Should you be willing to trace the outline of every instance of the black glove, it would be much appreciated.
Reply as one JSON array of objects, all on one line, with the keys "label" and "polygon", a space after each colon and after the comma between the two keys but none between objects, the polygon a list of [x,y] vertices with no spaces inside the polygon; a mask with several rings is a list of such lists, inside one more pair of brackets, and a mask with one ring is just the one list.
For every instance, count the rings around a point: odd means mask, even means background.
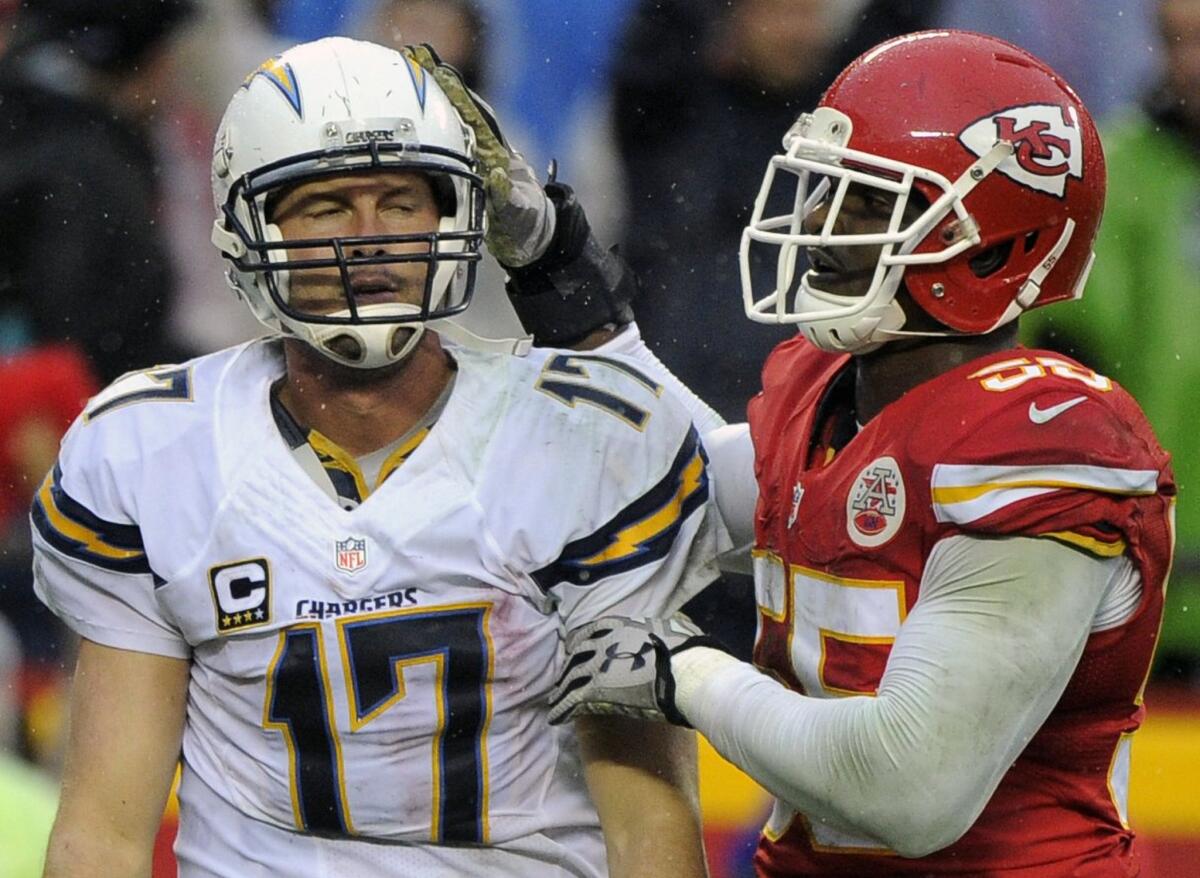
[{"label": "black glove", "polygon": [[557,218],[554,236],[543,256],[528,266],[510,270],[506,288],[511,302],[523,325],[539,346],[568,347],[598,329],[622,327],[633,320],[631,304],[640,289],[636,276],[614,249],[605,251],[595,239],[583,210],[570,187],[553,181],[545,188],[556,209]]}]

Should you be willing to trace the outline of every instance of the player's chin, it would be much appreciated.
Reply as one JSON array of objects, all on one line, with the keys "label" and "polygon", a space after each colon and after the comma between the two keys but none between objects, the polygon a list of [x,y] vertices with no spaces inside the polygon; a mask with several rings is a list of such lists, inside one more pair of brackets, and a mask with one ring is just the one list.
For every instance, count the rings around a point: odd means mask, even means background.
[{"label": "player's chin", "polygon": [[[366,368],[349,364],[361,360],[363,352],[359,341],[349,334],[335,336],[323,343],[324,351],[318,346],[315,351],[324,358],[327,374],[338,387],[362,387],[375,384],[379,381],[404,371],[413,360],[413,354],[424,345],[419,343],[402,358],[381,366]],[[402,326],[395,329],[390,336],[389,345],[394,356],[403,350],[417,328]],[[429,338],[430,333],[426,333],[424,337]],[[329,355],[336,355],[340,360]]]}]

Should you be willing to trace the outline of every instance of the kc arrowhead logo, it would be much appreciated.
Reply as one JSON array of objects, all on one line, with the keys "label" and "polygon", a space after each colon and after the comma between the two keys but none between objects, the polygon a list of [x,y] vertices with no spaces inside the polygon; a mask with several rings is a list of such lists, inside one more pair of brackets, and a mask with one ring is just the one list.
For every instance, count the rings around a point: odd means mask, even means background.
[{"label": "kc arrowhead logo", "polygon": [[1078,121],[1071,108],[1045,104],[1035,104],[1006,109],[974,122],[959,134],[959,141],[976,156],[983,157],[1000,140],[1013,144],[1014,154],[999,164],[997,170],[1022,185],[1059,197],[1064,196],[1068,177],[1081,178],[1083,173],[1082,139]]}]

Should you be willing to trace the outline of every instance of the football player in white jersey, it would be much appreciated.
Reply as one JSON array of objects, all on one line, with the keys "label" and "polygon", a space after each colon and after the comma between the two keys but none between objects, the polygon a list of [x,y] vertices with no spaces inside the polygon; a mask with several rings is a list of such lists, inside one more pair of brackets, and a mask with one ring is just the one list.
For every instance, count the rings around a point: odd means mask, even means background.
[{"label": "football player in white jersey", "polygon": [[[43,600],[81,635],[62,800],[48,855],[47,875],[144,875],[177,762],[182,761],[177,856],[182,876],[703,875],[691,734],[625,720],[596,721],[574,733],[546,725],[548,694],[561,669],[563,632],[607,614],[666,615],[713,577],[712,559],[729,541],[713,510],[705,455],[689,414],[642,363],[551,348],[520,356],[453,344],[451,318],[469,305],[491,199],[489,238],[533,310],[575,296],[623,321],[622,268],[592,242],[578,207],[561,186],[551,200],[476,115],[466,124],[433,77],[448,81],[435,58],[338,38],[296,46],[253,71],[230,103],[214,147],[215,242],[231,262],[230,284],[274,335],[186,363],[126,375],[92,400],[69,434],[33,505],[36,587]],[[476,166],[477,136],[489,145],[487,163]]]}]

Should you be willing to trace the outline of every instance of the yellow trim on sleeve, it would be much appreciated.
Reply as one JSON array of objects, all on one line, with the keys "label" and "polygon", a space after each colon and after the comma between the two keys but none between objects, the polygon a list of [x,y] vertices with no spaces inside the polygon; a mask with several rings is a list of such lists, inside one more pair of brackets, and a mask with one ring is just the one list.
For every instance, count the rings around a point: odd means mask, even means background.
[{"label": "yellow trim on sleeve", "polygon": [[1066,543],[1104,558],[1117,557],[1124,554],[1127,548],[1126,542],[1122,539],[1113,543],[1109,543],[1071,531],[1060,531],[1041,534],[1040,536],[1054,539]]},{"label": "yellow trim on sleeve", "polygon": [[946,505],[955,503],[968,502],[995,491],[1031,488],[1040,488],[1048,490],[1069,489],[1078,489],[1100,491],[1104,493],[1126,496],[1142,496],[1155,492],[1142,490],[1123,490],[1112,487],[1073,481],[1047,480],[1021,480],[1008,482],[989,482],[975,485],[936,487],[932,489],[932,498],[935,503]]},{"label": "yellow trim on sleeve", "polygon": [[583,559],[579,563],[583,565],[599,564],[628,557],[636,553],[642,544],[671,527],[679,519],[685,499],[700,488],[705,469],[703,458],[697,452],[681,473],[679,487],[672,499],[662,507],[647,517],[621,530],[607,547],[598,553]]},{"label": "yellow trim on sleeve", "polygon": [[67,538],[83,544],[89,552],[108,559],[123,560],[145,557],[143,550],[117,548],[106,543],[97,532],[78,523],[69,518],[56,507],[51,488],[53,474],[49,473],[39,489],[38,496],[49,522],[54,529]]}]

